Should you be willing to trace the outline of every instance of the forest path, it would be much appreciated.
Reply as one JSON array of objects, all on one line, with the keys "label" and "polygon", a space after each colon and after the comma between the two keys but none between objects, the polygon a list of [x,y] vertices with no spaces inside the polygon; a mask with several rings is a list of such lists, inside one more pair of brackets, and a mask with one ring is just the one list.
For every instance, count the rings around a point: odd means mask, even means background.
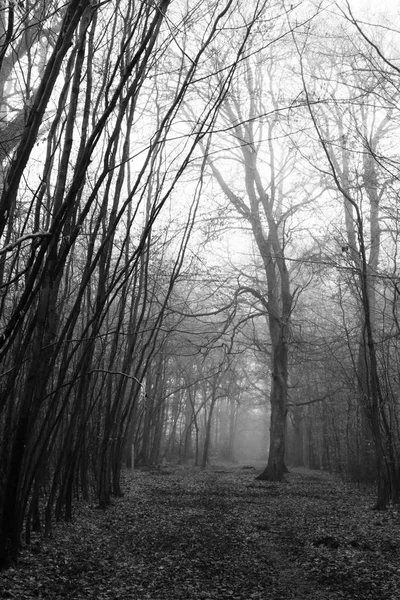
[{"label": "forest path", "polygon": [[283,485],[256,481],[254,469],[216,467],[205,472],[185,468],[156,471],[135,471],[134,476],[126,479],[126,494],[104,513],[89,505],[82,506],[74,523],[58,525],[52,540],[37,541],[23,552],[19,568],[0,574],[0,598],[55,600],[303,600],[399,600],[400,593],[400,516],[394,508],[380,514],[370,510],[374,497],[327,474],[298,469],[292,471]]}]

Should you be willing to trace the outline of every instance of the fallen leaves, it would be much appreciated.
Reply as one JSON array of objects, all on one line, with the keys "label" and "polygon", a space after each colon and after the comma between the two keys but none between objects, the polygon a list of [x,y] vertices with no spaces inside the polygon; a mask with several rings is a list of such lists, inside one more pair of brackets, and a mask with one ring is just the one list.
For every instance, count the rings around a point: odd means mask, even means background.
[{"label": "fallen leaves", "polygon": [[22,553],[19,567],[0,574],[0,598],[26,600],[170,600],[325,600],[335,598],[349,600],[396,600],[400,595],[399,543],[400,527],[397,511],[391,509],[384,514],[369,510],[370,499],[355,488],[325,474],[296,470],[289,474],[285,484],[254,481],[252,469],[228,468],[203,472],[192,469],[175,469],[170,467],[168,472],[139,471],[125,482],[125,494],[106,512],[95,510],[91,505],[82,505],[73,524],[58,524],[51,540],[34,539],[33,544]]}]

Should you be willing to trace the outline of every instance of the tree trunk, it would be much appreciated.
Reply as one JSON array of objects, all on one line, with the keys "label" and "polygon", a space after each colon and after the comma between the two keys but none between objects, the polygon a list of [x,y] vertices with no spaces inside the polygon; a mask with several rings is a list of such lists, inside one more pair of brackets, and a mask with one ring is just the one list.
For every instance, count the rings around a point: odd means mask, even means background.
[{"label": "tree trunk", "polygon": [[202,469],[205,469],[209,461],[209,454],[211,438],[211,432],[213,412],[216,400],[215,398],[212,398],[211,404],[209,410],[206,423],[205,434],[205,438],[203,452],[202,463],[201,465]]},{"label": "tree trunk", "polygon": [[270,442],[269,453],[267,465],[263,472],[256,478],[260,480],[282,481],[287,470],[285,463],[285,449],[286,427],[287,403],[287,383],[288,373],[287,369],[288,353],[287,345],[284,336],[284,331],[282,331],[273,350],[273,367],[270,398],[271,406]]}]

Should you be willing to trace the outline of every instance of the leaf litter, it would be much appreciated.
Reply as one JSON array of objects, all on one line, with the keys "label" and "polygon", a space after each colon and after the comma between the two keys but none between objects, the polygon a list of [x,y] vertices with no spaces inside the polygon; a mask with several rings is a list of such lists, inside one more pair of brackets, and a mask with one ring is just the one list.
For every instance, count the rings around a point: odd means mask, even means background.
[{"label": "leaf litter", "polygon": [[125,495],[105,511],[97,510],[92,503],[80,504],[73,523],[58,523],[51,539],[35,538],[30,546],[23,548],[18,566],[0,574],[0,598],[14,600],[292,600],[398,600],[400,593],[400,517],[396,506],[384,512],[372,511],[373,494],[325,473],[294,468],[282,484],[255,481],[253,470],[237,467],[221,466],[204,471],[180,467],[170,467],[166,470],[135,471],[133,475],[125,474]]}]

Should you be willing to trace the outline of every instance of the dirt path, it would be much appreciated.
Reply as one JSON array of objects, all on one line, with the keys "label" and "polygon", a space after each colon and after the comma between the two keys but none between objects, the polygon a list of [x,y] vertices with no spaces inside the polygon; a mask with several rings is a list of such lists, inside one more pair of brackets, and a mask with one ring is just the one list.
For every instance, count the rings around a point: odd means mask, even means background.
[{"label": "dirt path", "polygon": [[398,600],[400,596],[400,517],[395,510],[379,513],[369,510],[373,499],[327,475],[299,470],[292,472],[284,484],[270,484],[256,481],[250,469],[221,467],[205,473],[186,469],[156,472],[138,472],[132,480],[127,479],[127,494],[105,513],[85,505],[74,524],[59,526],[52,540],[38,541],[22,555],[20,567],[0,575],[0,598],[55,600],[67,599],[128,600],[329,600],[342,599]]}]

